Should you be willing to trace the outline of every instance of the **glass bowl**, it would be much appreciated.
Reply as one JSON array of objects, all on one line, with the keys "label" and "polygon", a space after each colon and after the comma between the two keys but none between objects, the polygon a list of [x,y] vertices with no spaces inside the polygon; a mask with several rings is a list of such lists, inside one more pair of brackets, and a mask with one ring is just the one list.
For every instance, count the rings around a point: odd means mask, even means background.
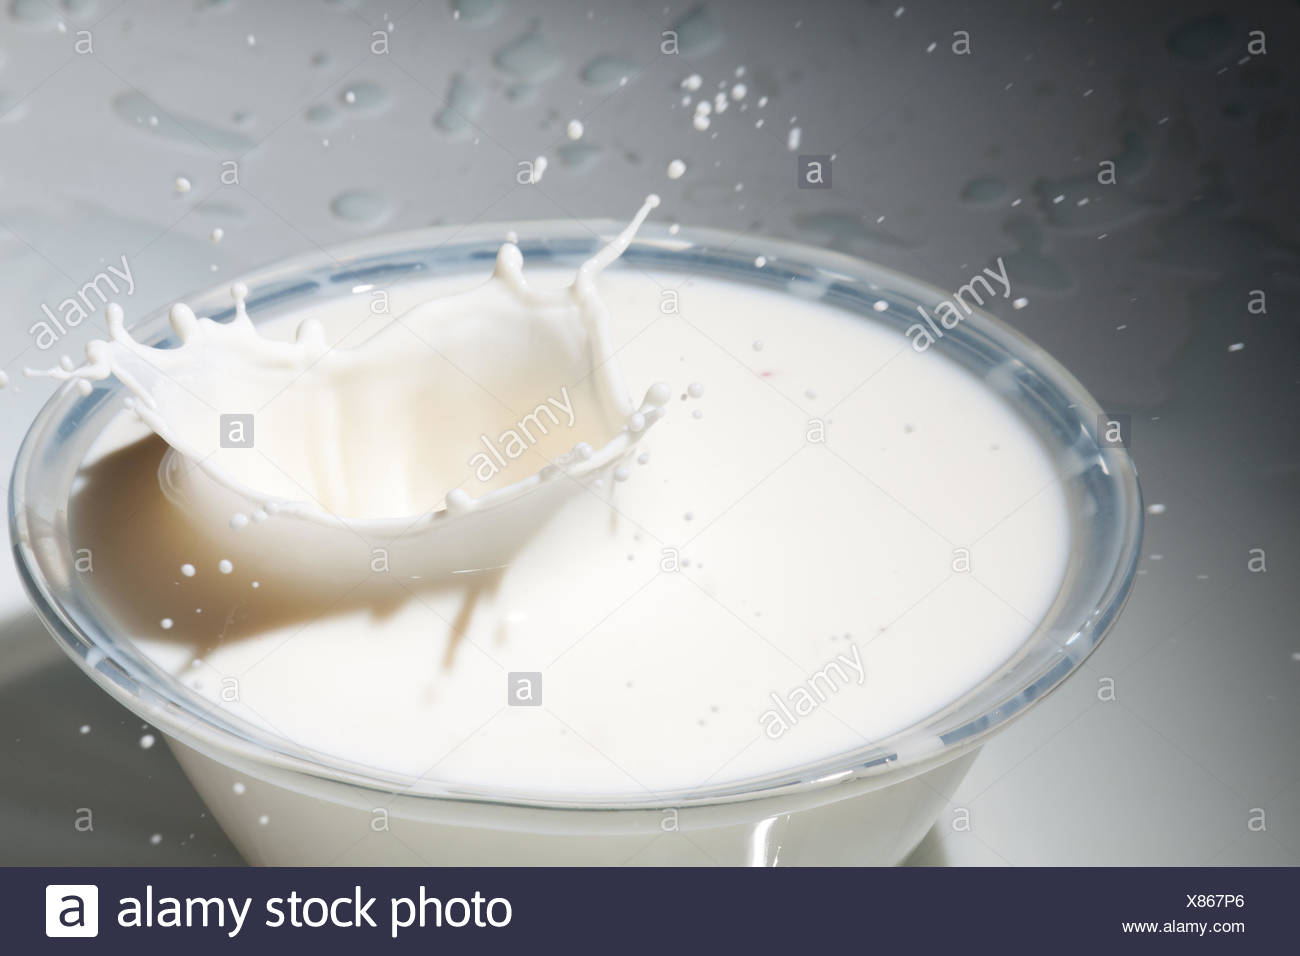
[{"label": "glass bowl", "polygon": [[[11,536],[18,569],[38,613],[62,649],[104,689],[167,736],[179,760],[233,841],[251,862],[285,864],[372,863],[466,864],[567,863],[877,864],[901,862],[931,826],[984,741],[1063,682],[1097,645],[1120,611],[1134,582],[1144,516],[1136,471],[1128,452],[1100,439],[1103,412],[1077,381],[1044,351],[987,313],[977,310],[931,346],[989,383],[1031,428],[1055,460],[1070,512],[1071,549],[1064,580],[1051,608],[1016,654],[988,678],[925,719],[877,743],[760,778],[659,795],[585,794],[545,799],[405,778],[311,751],[225,713],[155,666],[126,635],[112,632],[79,579],[67,528],[68,501],[90,443],[121,409],[126,391],[110,379],[84,395],[68,385],[57,391],[35,419],[17,455],[10,491]],[[878,265],[812,247],[707,230],[646,226],[616,267],[696,274],[813,297],[904,333],[917,320],[915,308],[948,297],[942,291]],[[507,226],[489,224],[387,235],[296,258],[243,276],[258,323],[351,293],[354,286],[489,271]],[[618,222],[534,222],[516,229],[528,265],[574,267],[622,227]],[[198,314],[224,321],[233,316],[227,284],[185,299]],[[135,337],[152,345],[176,344],[163,310],[134,326]]]}]

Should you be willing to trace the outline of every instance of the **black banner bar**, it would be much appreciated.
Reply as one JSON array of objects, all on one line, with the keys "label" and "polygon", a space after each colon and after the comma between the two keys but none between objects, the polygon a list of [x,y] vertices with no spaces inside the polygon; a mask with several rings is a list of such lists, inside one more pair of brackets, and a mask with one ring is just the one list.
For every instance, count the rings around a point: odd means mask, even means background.
[{"label": "black banner bar", "polygon": [[430,951],[446,946],[458,953],[526,953],[609,951],[620,953],[781,952],[853,951],[963,954],[977,952],[1296,952],[1298,874],[1296,869],[1117,869],[794,869],[760,870],[604,869],[0,868],[1,949],[8,953],[96,951],[143,953],[274,952],[287,945],[324,953],[357,953],[359,947]]}]

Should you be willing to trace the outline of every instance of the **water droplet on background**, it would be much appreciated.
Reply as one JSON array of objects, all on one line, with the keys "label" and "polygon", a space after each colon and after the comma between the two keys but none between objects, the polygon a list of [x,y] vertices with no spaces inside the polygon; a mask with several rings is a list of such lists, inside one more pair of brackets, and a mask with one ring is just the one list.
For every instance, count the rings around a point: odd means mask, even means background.
[{"label": "water droplet on background", "polygon": [[242,134],[211,125],[195,118],[177,113],[175,118],[163,111],[150,99],[137,91],[126,91],[113,98],[112,105],[115,114],[134,128],[160,138],[185,144],[205,152],[215,149],[230,150],[241,154],[255,146],[254,141]]},{"label": "water droplet on background", "polygon": [[330,202],[330,210],[339,219],[353,223],[370,226],[382,224],[391,216],[394,210],[391,200],[379,193],[369,190],[360,189],[341,192]]},{"label": "water droplet on background", "polygon": [[516,77],[520,80],[533,85],[543,82],[556,74],[562,66],[560,58],[541,35],[539,23],[535,22],[525,32],[498,49],[493,58],[494,64],[501,70]]},{"label": "water droplet on background", "polygon": [[444,107],[435,117],[434,124],[440,131],[456,137],[466,136],[473,131],[472,121],[476,119],[482,111],[486,101],[485,94],[480,87],[463,74],[457,73],[452,76]]},{"label": "water droplet on background", "polygon": [[961,198],[965,201],[975,203],[993,203],[1004,196],[1007,188],[1005,182],[995,177],[980,177],[969,181],[962,189]]},{"label": "water droplet on background", "polygon": [[623,78],[630,78],[636,75],[640,69],[635,63],[612,56],[602,55],[589,60],[581,69],[579,75],[582,82],[603,92],[611,92],[619,87]]}]

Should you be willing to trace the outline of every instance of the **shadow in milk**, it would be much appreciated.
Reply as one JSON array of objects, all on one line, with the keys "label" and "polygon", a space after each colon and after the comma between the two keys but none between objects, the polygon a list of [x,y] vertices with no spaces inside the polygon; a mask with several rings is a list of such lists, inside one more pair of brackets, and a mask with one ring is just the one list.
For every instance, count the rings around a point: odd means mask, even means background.
[{"label": "shadow in milk", "polygon": [[[355,578],[312,586],[277,577],[276,569],[285,563],[310,564],[312,556],[286,548],[241,558],[232,574],[216,571],[225,556],[215,542],[209,541],[159,489],[158,468],[167,445],[152,436],[109,453],[81,471],[69,508],[70,545],[85,557],[80,581],[104,602],[111,602],[113,622],[123,631],[182,646],[191,660],[205,658],[219,646],[285,627],[294,632],[323,617],[361,611],[370,621],[380,621],[414,599],[434,608],[446,624],[441,669],[452,669],[459,643],[469,631],[476,606],[494,594],[503,569],[492,569],[438,581],[403,580],[386,568],[360,565]],[[200,570],[188,578],[180,570],[186,563]]]}]

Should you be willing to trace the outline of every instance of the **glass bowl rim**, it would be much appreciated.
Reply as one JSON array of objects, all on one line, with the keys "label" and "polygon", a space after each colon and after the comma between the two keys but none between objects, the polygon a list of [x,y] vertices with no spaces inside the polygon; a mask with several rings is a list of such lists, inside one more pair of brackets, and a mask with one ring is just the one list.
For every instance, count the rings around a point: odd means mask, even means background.
[{"label": "glass bowl rim", "polygon": [[[42,441],[78,404],[74,383],[67,383],[52,395],[32,422],[16,456],[9,494],[10,533],[16,566],[39,617],[61,647],[93,680],[132,711],[207,757],[226,764],[238,759],[385,794],[508,806],[584,810],[640,810],[728,803],[822,791],[828,801],[837,785],[876,776],[878,786],[909,777],[967,752],[1057,688],[1098,645],[1124,606],[1135,581],[1143,529],[1143,508],[1136,467],[1125,447],[1098,447],[1101,466],[1120,508],[1106,577],[1093,576],[1091,610],[1059,647],[1060,661],[1027,674],[1010,692],[991,693],[1020,663],[1006,663],[944,708],[877,742],[775,773],[714,786],[642,794],[525,794],[411,778],[344,761],[297,745],[259,727],[219,715],[178,680],[155,667],[130,643],[73,616],[33,550],[26,492]],[[717,278],[728,272],[751,284],[785,283],[789,295],[800,281],[862,318],[884,321],[883,315],[867,313],[865,293],[933,303],[950,297],[938,287],[867,260],[791,241],[699,228],[647,223],[629,247],[620,264],[682,272],[682,261],[706,263],[688,274]],[[537,268],[541,259],[579,261],[625,225],[615,220],[598,219],[444,226],[376,235],[284,259],[236,278],[249,286],[249,311],[303,292],[303,275],[316,274],[338,284],[392,273],[384,260],[418,253],[445,264],[490,263],[507,233],[518,241],[528,267]],[[955,343],[975,335],[1066,401],[1086,436],[1101,410],[1080,383],[1042,348],[983,309],[975,308],[949,333]],[[131,326],[142,340],[155,345],[168,339],[167,310],[161,307]],[[233,310],[206,310],[206,303],[228,302],[229,282],[180,299],[220,321]],[[1021,661],[1045,628],[1042,620],[1011,660]],[[325,289],[325,298],[343,297],[350,289],[312,282],[309,291]],[[95,394],[120,392],[117,382],[97,385]],[[854,309],[831,293],[861,300]],[[1053,610],[1064,599],[1064,581]]]}]

